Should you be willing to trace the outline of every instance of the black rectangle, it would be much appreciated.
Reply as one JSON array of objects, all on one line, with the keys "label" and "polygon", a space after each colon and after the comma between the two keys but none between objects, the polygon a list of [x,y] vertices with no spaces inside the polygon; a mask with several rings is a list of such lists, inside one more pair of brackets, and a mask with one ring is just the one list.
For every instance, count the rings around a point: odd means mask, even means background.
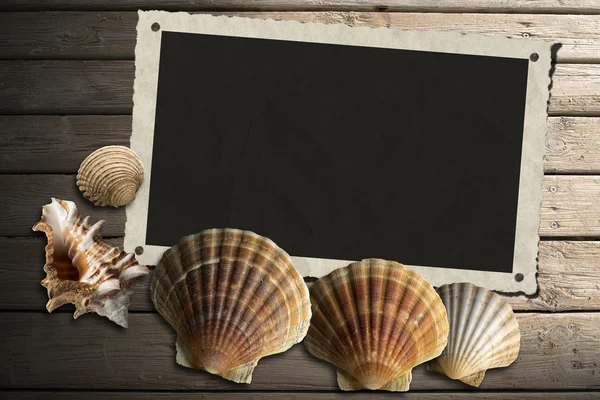
[{"label": "black rectangle", "polygon": [[172,246],[180,237],[209,228],[230,227],[250,230],[271,238],[293,256],[355,260],[370,257],[390,259],[413,265],[505,272],[512,272],[528,65],[527,60],[518,59],[208,35],[162,32],[162,37],[146,244]]}]

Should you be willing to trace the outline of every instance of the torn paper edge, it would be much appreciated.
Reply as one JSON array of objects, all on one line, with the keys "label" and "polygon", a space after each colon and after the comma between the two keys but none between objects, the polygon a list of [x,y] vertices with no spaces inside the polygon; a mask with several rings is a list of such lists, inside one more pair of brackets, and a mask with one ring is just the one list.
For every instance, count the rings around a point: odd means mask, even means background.
[{"label": "torn paper edge", "polygon": [[[529,62],[525,117],[513,267],[513,273],[477,271],[428,266],[406,265],[425,277],[434,286],[456,282],[470,282],[496,291],[534,294],[537,290],[537,259],[539,238],[540,210],[542,198],[543,163],[547,117],[548,88],[550,83],[549,73],[551,65],[551,43],[528,39],[512,39],[500,37],[449,32],[411,31],[384,28],[350,27],[345,25],[208,15],[192,15],[184,12],[140,11],[137,29],[131,147],[141,158],[145,168],[145,178],[135,201],[126,208],[127,217],[124,247],[129,252],[143,245],[143,253],[137,257],[141,264],[155,265],[168,247],[145,245],[151,173],[154,124],[162,31],[272,39],[436,52],[529,59],[531,54],[538,53],[539,60]],[[334,260],[291,256],[296,267],[304,277],[320,277],[340,267],[347,265],[354,260]],[[523,274],[522,282],[515,281],[515,274]],[[154,22],[160,25],[158,32],[151,29]]]}]

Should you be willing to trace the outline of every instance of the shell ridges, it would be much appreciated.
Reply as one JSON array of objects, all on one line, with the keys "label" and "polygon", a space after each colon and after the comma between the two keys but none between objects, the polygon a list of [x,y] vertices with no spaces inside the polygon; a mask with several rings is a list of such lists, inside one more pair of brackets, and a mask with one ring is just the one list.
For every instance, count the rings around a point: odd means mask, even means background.
[{"label": "shell ridges", "polygon": [[377,389],[393,391],[407,391],[412,377],[411,372],[412,368],[439,355],[446,344],[448,332],[448,322],[443,304],[432,286],[421,276],[399,263],[377,259],[367,259],[334,271],[319,279],[310,289],[313,317],[304,343],[311,354],[335,365],[338,370],[338,384],[342,390]]},{"label": "shell ridges", "polygon": [[137,192],[144,179],[144,174],[142,162],[135,152],[126,146],[105,146],[91,153],[82,163],[78,171],[77,180],[77,185],[85,197],[97,206],[109,206],[118,207],[128,204],[134,200]]},{"label": "shell ridges", "polygon": [[438,291],[447,310],[450,322],[450,332],[447,347],[439,357],[428,364],[428,369],[446,375],[452,379],[456,379],[472,386],[480,385],[488,369],[503,367],[510,365],[517,358],[520,347],[520,333],[517,320],[510,306],[497,294],[484,288],[476,286],[470,283],[456,283],[441,286]]},{"label": "shell ridges", "polygon": [[132,281],[149,272],[147,268],[138,264],[133,255],[120,250],[101,240],[99,230],[104,221],[100,221],[91,227],[88,216],[82,220],[74,202],[53,198],[51,203],[43,207],[41,220],[33,226],[33,230],[45,232],[48,242],[45,248],[46,258],[44,269],[47,275],[41,283],[48,291],[49,300],[45,308],[50,312],[67,303],[74,304],[76,309],[74,319],[85,313],[93,312],[106,317],[121,326],[127,327],[128,308]]},{"label": "shell ridges", "polygon": [[166,251],[157,266],[151,284],[152,299],[156,309],[177,332],[177,362],[182,365],[207,371],[237,382],[249,383],[255,366],[260,358],[284,351],[304,338],[310,318],[310,305],[307,288],[302,278],[293,265],[289,256],[269,239],[248,231],[232,229],[210,229],[181,239],[177,245]]}]

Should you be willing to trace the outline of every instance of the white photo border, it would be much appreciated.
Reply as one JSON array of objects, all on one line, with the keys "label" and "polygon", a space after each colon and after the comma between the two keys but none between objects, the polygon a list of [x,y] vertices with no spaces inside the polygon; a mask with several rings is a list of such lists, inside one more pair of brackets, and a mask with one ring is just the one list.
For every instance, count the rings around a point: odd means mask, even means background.
[{"label": "white photo border", "polygon": [[[145,176],[135,201],[126,207],[127,220],[125,232],[124,250],[132,252],[140,245],[144,252],[136,257],[141,264],[155,265],[168,247],[145,245],[148,212],[155,114],[162,31],[273,39],[424,51],[529,59],[529,64],[516,230],[513,273],[505,273],[407,265],[425,277],[435,286],[456,282],[470,282],[496,291],[534,294],[537,290],[537,259],[539,238],[540,210],[542,195],[543,165],[547,117],[548,88],[550,83],[549,73],[551,65],[550,42],[447,32],[411,31],[382,28],[373,28],[248,18],[154,11],[139,11],[135,57],[135,71],[131,147],[140,157],[145,167]],[[292,256],[293,263],[304,277],[320,277],[337,268],[348,265],[353,260],[334,260]]]}]

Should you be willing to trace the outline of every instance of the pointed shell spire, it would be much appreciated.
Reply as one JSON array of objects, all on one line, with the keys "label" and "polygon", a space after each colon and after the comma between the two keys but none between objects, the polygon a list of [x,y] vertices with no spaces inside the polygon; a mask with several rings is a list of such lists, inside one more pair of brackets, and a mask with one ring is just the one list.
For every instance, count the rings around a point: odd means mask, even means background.
[{"label": "pointed shell spire", "polygon": [[77,185],[85,197],[97,206],[110,206],[117,207],[129,204],[135,199],[136,193],[143,181],[144,177],[143,165],[136,153],[128,147],[120,146],[105,146],[93,152],[82,163],[77,174]]},{"label": "pointed shell spire", "polygon": [[147,268],[138,264],[134,256],[118,249],[101,240],[99,230],[104,221],[99,221],[93,225],[88,224],[89,216],[82,220],[74,202],[53,199],[51,203],[43,206],[42,219],[32,227],[34,231],[41,231],[46,234],[48,242],[46,248],[46,261],[44,267],[47,276],[41,283],[48,291],[49,300],[46,307],[49,312],[67,303],[74,304],[76,309],[74,316],[76,318],[85,313],[93,312],[106,317],[121,326],[127,327],[128,304],[131,293],[131,285],[134,279],[150,272]]}]

